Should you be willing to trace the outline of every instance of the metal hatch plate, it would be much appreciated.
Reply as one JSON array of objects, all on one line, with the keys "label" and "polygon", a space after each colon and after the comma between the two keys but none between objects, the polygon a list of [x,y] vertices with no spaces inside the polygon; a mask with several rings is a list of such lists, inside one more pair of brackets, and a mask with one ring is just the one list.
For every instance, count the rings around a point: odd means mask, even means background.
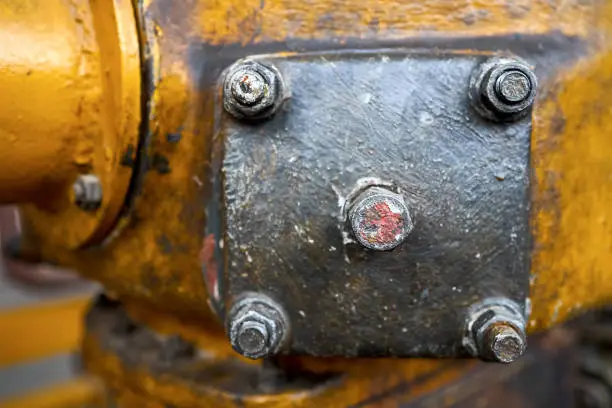
[{"label": "metal hatch plate", "polygon": [[[471,72],[488,57],[466,53],[414,53],[394,51],[259,57],[277,66],[291,90],[291,97],[276,116],[256,124],[242,122],[223,112],[218,100],[217,142],[222,144],[218,175],[222,205],[218,206],[223,238],[220,295],[227,307],[235,297],[246,291],[264,293],[279,302],[290,316],[291,338],[285,353],[321,356],[451,356],[466,355],[461,342],[468,307],[488,297],[507,297],[524,306],[528,295],[530,237],[528,200],[531,117],[503,124],[483,120],[470,106],[467,89]],[[414,229],[402,245],[391,252],[374,252],[347,242],[340,217],[342,202],[360,179],[372,177],[392,182],[401,188],[414,220]]]}]

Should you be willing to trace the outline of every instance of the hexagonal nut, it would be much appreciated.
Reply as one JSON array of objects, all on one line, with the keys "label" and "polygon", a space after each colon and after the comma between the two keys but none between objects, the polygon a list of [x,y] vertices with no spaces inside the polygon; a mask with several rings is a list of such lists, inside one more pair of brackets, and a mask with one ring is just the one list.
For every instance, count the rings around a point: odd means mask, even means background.
[{"label": "hexagonal nut", "polygon": [[473,107],[484,118],[496,121],[512,121],[517,120],[527,115],[535,100],[537,89],[537,78],[527,63],[519,59],[506,57],[497,57],[489,59],[480,65],[471,75],[469,96]]},{"label": "hexagonal nut", "polygon": [[[230,311],[227,327],[231,345],[237,352],[247,357],[255,359],[261,358],[276,354],[283,346],[287,337],[288,327],[288,319],[280,307],[270,299],[259,294],[253,294],[244,297],[233,305]],[[244,338],[246,329],[252,332],[249,340]]]},{"label": "hexagonal nut", "polygon": [[270,338],[271,328],[262,321],[247,320],[238,325],[232,338],[234,345],[234,349],[245,355],[255,358],[266,355],[270,349]]},{"label": "hexagonal nut", "polygon": [[92,211],[98,209],[102,202],[102,186],[98,177],[91,174],[80,175],[73,185],[74,198],[75,204],[85,211]]},{"label": "hexagonal nut", "polygon": [[272,317],[257,310],[246,309],[240,312],[232,323],[231,330],[239,330],[243,328],[245,324],[256,323],[262,325],[266,328],[268,338],[267,345],[268,347],[274,344],[278,343],[279,337],[282,337],[283,326]]},{"label": "hexagonal nut", "polygon": [[223,86],[223,103],[224,109],[235,117],[240,119],[257,120],[266,118],[274,114],[287,97],[286,87],[279,70],[270,63],[246,59],[238,62],[229,67],[225,74]]},{"label": "hexagonal nut", "polygon": [[466,324],[467,333],[464,339],[464,345],[472,355],[488,360],[508,363],[517,359],[525,352],[527,343],[525,331],[525,320],[521,308],[509,299],[501,298],[497,299],[487,299],[482,303],[473,307]]}]

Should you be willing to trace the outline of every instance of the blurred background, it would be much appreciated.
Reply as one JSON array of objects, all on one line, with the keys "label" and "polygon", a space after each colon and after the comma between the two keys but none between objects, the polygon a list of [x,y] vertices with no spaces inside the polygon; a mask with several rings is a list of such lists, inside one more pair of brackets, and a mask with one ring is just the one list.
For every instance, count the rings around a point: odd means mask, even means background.
[{"label": "blurred background", "polygon": [[0,207],[0,239],[3,250],[0,266],[0,406],[32,407],[55,406],[47,396],[52,389],[54,398],[82,400],[90,389],[88,385],[81,384],[80,363],[77,351],[81,339],[82,319],[92,294],[97,290],[97,285],[78,278],[71,271],[44,264],[32,264],[20,261],[11,257],[11,247],[17,244],[20,233],[20,220],[16,207]]}]

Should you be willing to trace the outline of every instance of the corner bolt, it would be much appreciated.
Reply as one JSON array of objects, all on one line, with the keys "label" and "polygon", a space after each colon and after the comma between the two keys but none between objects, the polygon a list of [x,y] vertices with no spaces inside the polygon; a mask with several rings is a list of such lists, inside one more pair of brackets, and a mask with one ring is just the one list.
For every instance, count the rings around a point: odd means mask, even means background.
[{"label": "corner bolt", "polygon": [[464,340],[464,344],[473,356],[477,356],[486,361],[495,361],[503,363],[510,363],[521,357],[526,352],[527,342],[525,328],[525,319],[520,307],[514,302],[505,298],[498,298],[494,299],[488,299],[477,305],[473,306],[466,323],[466,336]]},{"label": "corner bolt", "polygon": [[537,79],[533,71],[525,62],[511,58],[492,58],[480,65],[472,74],[470,81],[470,90],[469,95],[473,106],[480,115],[490,120],[504,122],[517,120],[527,115],[533,106],[537,91]]},{"label": "corner bolt", "polygon": [[230,342],[235,351],[250,359],[257,359],[271,356],[279,352],[287,341],[289,329],[288,319],[281,306],[268,297],[258,293],[245,293],[239,299],[230,309],[226,323]]},{"label": "corner bolt", "polygon": [[233,65],[226,71],[223,89],[223,105],[226,111],[238,119],[252,120],[264,119],[274,114],[284,101],[286,92],[284,82],[278,70],[270,64],[251,60],[244,60]]}]

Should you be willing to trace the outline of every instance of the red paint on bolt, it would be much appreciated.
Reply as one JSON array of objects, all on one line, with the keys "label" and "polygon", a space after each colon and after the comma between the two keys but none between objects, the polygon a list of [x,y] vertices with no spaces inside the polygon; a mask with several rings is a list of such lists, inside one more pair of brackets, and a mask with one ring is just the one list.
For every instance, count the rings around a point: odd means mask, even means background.
[{"label": "red paint on bolt", "polygon": [[399,234],[401,234],[404,228],[404,219],[401,213],[393,211],[387,202],[382,201],[376,203],[365,211],[362,219],[360,223],[360,229],[359,233],[362,239],[372,243],[376,243],[385,245],[393,242]]}]

